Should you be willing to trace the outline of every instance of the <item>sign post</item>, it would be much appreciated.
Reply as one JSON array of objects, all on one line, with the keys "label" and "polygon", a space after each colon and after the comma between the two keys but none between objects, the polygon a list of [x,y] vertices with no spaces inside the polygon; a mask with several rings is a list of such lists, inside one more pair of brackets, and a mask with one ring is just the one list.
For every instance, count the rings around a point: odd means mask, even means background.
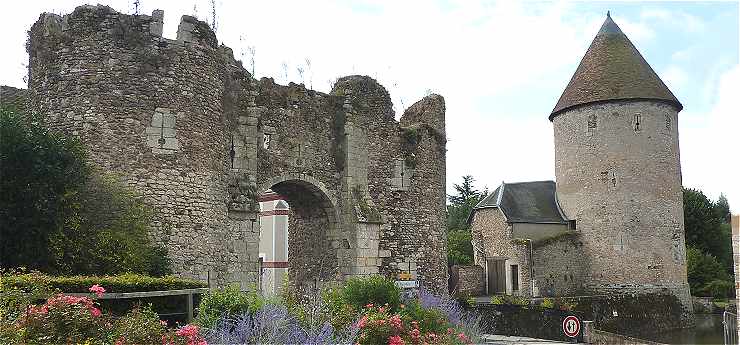
[{"label": "sign post", "polygon": [[567,337],[574,338],[578,336],[581,330],[581,325],[580,321],[577,317],[573,315],[568,315],[570,316],[565,317],[562,324],[562,328],[564,333]]}]

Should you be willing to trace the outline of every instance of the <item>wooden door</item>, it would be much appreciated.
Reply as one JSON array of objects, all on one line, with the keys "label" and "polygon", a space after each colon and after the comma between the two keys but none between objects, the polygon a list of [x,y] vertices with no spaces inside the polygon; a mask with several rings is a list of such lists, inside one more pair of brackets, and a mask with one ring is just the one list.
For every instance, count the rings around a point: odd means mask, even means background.
[{"label": "wooden door", "polygon": [[487,259],[488,285],[488,295],[501,294],[505,294],[506,290],[505,277],[506,277],[505,264],[505,260],[499,259]]}]

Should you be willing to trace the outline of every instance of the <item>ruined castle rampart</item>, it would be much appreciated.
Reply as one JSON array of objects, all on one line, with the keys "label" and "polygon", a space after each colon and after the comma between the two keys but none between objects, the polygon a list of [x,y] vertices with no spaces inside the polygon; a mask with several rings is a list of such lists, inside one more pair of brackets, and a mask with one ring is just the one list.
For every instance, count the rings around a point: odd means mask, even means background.
[{"label": "ruined castle rampart", "polygon": [[282,195],[290,203],[289,266],[291,281],[298,285],[313,281],[341,279],[349,275],[411,273],[434,288],[446,287],[445,221],[445,162],[444,99],[433,94],[408,109],[397,123],[387,91],[372,78],[359,76],[340,78],[329,95],[304,88],[301,84],[279,85],[267,78],[256,80],[234,58],[230,48],[218,44],[215,34],[205,23],[184,15],[175,40],[162,38],[162,11],[155,11],[152,16],[122,14],[104,6],[82,6],[65,16],[44,13],[30,31],[28,109],[44,115],[50,128],[81,138],[96,168],[117,175],[137,191],[156,212],[151,237],[168,248],[177,274],[218,283],[239,282],[245,287],[258,280],[259,209],[255,198],[268,188]]}]

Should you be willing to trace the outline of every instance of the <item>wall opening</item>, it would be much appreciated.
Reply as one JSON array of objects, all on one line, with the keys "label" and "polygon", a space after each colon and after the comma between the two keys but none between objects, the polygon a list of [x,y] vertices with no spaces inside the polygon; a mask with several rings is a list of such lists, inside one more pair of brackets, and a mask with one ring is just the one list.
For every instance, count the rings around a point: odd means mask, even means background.
[{"label": "wall opening", "polygon": [[263,192],[260,197],[261,206],[260,221],[260,255],[265,254],[265,261],[260,275],[261,287],[266,294],[275,294],[288,287],[304,291],[319,288],[326,282],[336,280],[338,272],[338,265],[336,245],[336,220],[331,202],[325,194],[317,187],[308,182],[299,180],[289,180],[274,184],[269,190]]}]

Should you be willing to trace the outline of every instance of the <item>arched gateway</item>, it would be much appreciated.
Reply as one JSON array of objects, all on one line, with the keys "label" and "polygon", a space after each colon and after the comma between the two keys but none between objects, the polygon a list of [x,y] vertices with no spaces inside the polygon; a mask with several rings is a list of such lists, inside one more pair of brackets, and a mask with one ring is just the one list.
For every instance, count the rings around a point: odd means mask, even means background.
[{"label": "arched gateway", "polygon": [[433,94],[414,104],[396,122],[388,92],[370,77],[352,76],[339,79],[329,94],[308,90],[302,85],[279,86],[270,79],[255,80],[234,58],[230,48],[218,45],[215,35],[205,23],[184,15],[175,41],[161,37],[163,12],[134,16],[122,14],[104,6],[82,6],[66,16],[44,13],[30,31],[28,109],[45,115],[52,128],[81,138],[95,164],[103,171],[115,171],[156,210],[152,238],[166,246],[178,275],[211,281],[215,286],[237,281],[247,288],[257,281],[259,217],[256,196],[270,188],[290,202],[295,236],[293,264],[301,267],[294,276],[299,283],[317,278],[340,279],[353,275],[410,273],[434,288],[446,287],[445,208],[445,143],[444,100]]}]

